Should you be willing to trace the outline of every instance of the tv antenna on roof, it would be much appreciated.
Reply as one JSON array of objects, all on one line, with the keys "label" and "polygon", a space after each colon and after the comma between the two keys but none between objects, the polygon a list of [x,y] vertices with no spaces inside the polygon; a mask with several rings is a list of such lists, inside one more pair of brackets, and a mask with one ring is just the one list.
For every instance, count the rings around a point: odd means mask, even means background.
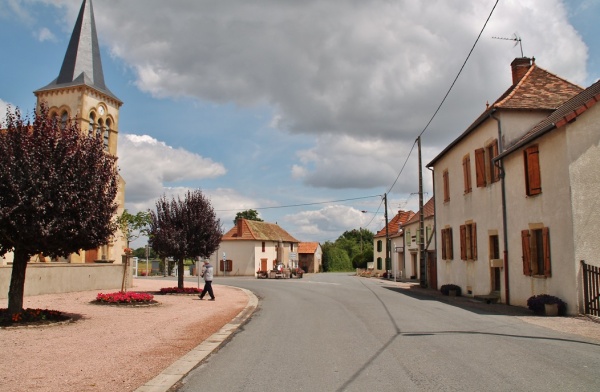
[{"label": "tv antenna on roof", "polygon": [[491,37],[494,39],[506,40],[515,41],[515,45],[513,47],[517,45],[517,43],[520,47],[521,55],[521,57],[524,57],[523,52],[522,45],[522,41],[520,37],[519,37],[517,33],[514,33],[512,38],[496,37]]}]

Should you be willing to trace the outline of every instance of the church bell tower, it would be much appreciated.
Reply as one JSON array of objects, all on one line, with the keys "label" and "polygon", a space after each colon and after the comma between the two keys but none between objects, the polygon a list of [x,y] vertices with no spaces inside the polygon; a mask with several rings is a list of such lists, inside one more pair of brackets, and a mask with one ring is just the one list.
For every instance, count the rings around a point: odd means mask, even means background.
[{"label": "church bell tower", "polygon": [[[119,108],[123,104],[107,87],[105,83],[94,17],[92,0],[83,0],[70,40],[58,77],[46,86],[34,91],[38,108],[42,102],[46,102],[51,116],[55,116],[66,122],[69,118],[76,121],[82,131],[102,138],[106,152],[116,157],[119,116]],[[114,260],[120,263],[124,243],[121,232],[117,232],[111,243],[98,249],[84,250],[80,255],[72,254],[68,261],[74,263],[92,263],[98,260]],[[124,207],[124,180],[119,176],[119,186],[117,196],[118,214],[122,214]]]}]

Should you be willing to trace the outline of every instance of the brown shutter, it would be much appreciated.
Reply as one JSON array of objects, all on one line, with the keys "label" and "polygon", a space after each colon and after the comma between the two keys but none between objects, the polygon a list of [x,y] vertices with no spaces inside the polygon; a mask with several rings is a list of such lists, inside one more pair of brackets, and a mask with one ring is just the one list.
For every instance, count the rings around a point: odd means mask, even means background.
[{"label": "brown shutter", "polygon": [[442,260],[446,260],[447,258],[447,251],[446,253],[447,245],[447,229],[442,229],[441,231],[441,235],[442,257],[441,255]]},{"label": "brown shutter", "polygon": [[550,247],[549,232],[549,228],[545,227],[542,230],[543,253],[544,261],[544,275],[547,277],[551,277],[551,268]]},{"label": "brown shutter", "polygon": [[453,243],[452,228],[448,228],[447,231],[447,235],[449,242],[449,254],[447,255],[452,261],[453,257]]},{"label": "brown shutter", "polygon": [[[493,177],[492,182],[494,182],[499,181],[500,177],[500,168],[496,165],[500,162],[497,162],[497,164],[493,165],[493,169],[492,174],[493,172]],[[496,140],[492,147],[493,151],[493,158],[497,156],[498,156],[498,141]],[[492,162],[491,158],[489,162]]]},{"label": "brown shutter", "polygon": [[472,247],[472,254],[473,260],[477,260],[477,242],[476,227],[476,223],[472,223],[471,227],[472,233],[471,231]]},{"label": "brown shutter", "polygon": [[461,225],[460,228],[460,242],[461,258],[462,260],[466,260],[466,225]]},{"label": "brown shutter", "polygon": [[528,276],[532,276],[531,265],[530,240],[530,234],[529,230],[522,230],[521,235],[522,238],[523,270],[524,275]]},{"label": "brown shutter", "polygon": [[468,155],[463,158],[463,164],[464,186],[464,194],[469,193],[472,191],[471,184],[470,161],[470,156]]},{"label": "brown shutter", "polygon": [[224,271],[224,264],[223,260],[220,260],[219,267],[219,271]]},{"label": "brown shutter", "polygon": [[538,145],[529,147],[525,150],[526,168],[526,191],[528,196],[536,195],[541,193],[541,178],[539,162],[539,156]]},{"label": "brown shutter", "polygon": [[475,150],[475,157],[476,175],[477,187],[486,187],[485,162],[485,151],[483,147],[479,149]]},{"label": "brown shutter", "polygon": [[447,170],[443,172],[443,182],[444,190],[443,188],[444,194],[444,202],[446,202],[450,200],[449,187],[449,175]]}]

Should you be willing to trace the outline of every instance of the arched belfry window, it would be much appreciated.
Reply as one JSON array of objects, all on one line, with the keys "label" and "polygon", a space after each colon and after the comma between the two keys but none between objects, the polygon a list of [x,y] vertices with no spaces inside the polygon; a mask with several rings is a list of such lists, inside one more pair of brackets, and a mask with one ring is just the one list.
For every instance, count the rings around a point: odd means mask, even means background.
[{"label": "arched belfry window", "polygon": [[67,111],[66,110],[62,112],[60,119],[60,125],[61,129],[65,129],[69,118]]},{"label": "arched belfry window", "polygon": [[104,144],[104,148],[107,152],[109,147],[109,143],[110,129],[112,124],[110,119],[107,119],[106,122],[106,128],[104,129],[103,140]]},{"label": "arched belfry window", "polygon": [[97,137],[101,137],[103,133],[104,128],[104,124],[102,119],[99,119],[98,121],[98,125],[96,131],[96,135]]},{"label": "arched belfry window", "polygon": [[89,122],[88,135],[91,136],[93,135],[93,131],[95,126],[95,113],[93,112],[91,112],[89,116]]}]

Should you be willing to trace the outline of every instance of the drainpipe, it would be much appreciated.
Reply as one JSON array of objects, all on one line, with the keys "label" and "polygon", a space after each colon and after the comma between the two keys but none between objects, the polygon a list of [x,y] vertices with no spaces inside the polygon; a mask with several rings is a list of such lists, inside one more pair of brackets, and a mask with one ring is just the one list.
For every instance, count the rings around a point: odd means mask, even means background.
[{"label": "drainpipe", "polygon": [[[503,241],[504,270],[505,292],[505,300],[507,305],[510,305],[509,267],[508,250],[507,227],[507,218],[506,197],[505,174],[503,167],[502,160],[497,160],[496,164],[500,170],[502,206]],[[498,130],[498,143],[499,153],[503,152],[501,120],[494,115],[495,111],[494,109],[489,116],[497,122]]]}]

